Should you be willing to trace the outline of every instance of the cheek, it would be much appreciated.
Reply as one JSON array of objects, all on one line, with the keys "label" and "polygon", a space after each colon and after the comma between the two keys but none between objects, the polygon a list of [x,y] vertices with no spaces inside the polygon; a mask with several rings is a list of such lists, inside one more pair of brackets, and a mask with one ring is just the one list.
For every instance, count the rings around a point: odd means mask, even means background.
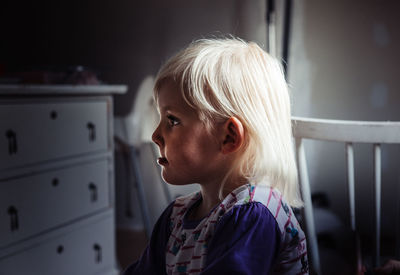
[{"label": "cheek", "polygon": [[176,164],[187,164],[191,163],[195,160],[198,155],[200,150],[201,150],[200,145],[199,143],[193,140],[189,139],[177,139],[174,143],[174,145],[168,148],[168,152],[170,157]]},{"label": "cheek", "polygon": [[181,143],[182,145],[182,161],[190,162],[195,165],[204,165],[205,161],[212,160],[213,156],[217,151],[218,148],[216,142],[206,135],[198,133],[195,137],[187,140]]},{"label": "cheek", "polygon": [[211,160],[218,149],[219,149],[217,140],[210,134],[208,132],[203,125],[198,124],[184,130],[171,133],[166,140],[165,152],[167,159],[176,165],[193,166],[203,164],[208,157]]}]

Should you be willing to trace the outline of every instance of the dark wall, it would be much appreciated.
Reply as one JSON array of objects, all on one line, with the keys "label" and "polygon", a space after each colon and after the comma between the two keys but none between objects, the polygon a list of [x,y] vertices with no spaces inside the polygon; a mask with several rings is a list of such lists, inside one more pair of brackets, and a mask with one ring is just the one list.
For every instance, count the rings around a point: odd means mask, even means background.
[{"label": "dark wall", "polygon": [[201,1],[191,0],[187,1],[179,0],[166,1],[156,0],[141,1],[123,0],[116,1],[98,0],[90,0],[80,1],[76,0],[42,1],[11,1],[0,9],[0,31],[1,35],[0,52],[0,74],[5,71],[36,70],[40,69],[53,70],[65,70],[72,66],[82,65],[94,71],[102,81],[112,84],[126,84],[130,87],[127,94],[115,97],[115,115],[124,116],[131,112],[137,88],[147,75],[155,75],[162,62],[171,54],[194,39],[204,36],[230,33],[254,40],[257,36],[254,22],[264,24],[264,1],[213,0]]},{"label": "dark wall", "polygon": [[[1,9],[1,25],[0,62],[3,72],[35,70],[66,70],[71,67],[79,65],[87,67],[95,72],[101,80],[107,83],[129,84],[131,90],[135,88],[135,78],[140,79],[147,74],[156,72],[161,61],[157,62],[140,62],[143,57],[149,56],[153,59],[159,59],[161,53],[156,50],[164,39],[162,35],[164,10],[163,1],[142,1],[73,1],[33,1],[13,2]],[[123,100],[119,102],[121,98],[116,97],[116,113],[124,113],[128,111],[133,100],[134,94],[130,92],[126,95],[122,96]],[[127,76],[127,68],[136,68],[134,74]],[[121,104],[128,101],[130,104]]]}]

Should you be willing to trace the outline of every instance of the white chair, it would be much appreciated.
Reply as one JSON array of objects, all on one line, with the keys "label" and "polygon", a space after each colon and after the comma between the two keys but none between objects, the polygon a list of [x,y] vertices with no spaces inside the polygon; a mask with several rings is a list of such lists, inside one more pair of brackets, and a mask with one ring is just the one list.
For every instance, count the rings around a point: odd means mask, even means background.
[{"label": "white chair", "polygon": [[[375,230],[374,243],[375,241],[374,261],[373,265],[379,266],[380,262],[380,254],[381,214],[381,144],[400,144],[400,122],[378,122],[356,121],[333,120],[292,117],[293,135],[295,139],[297,160],[301,190],[303,199],[305,204],[304,209],[304,214],[307,239],[309,247],[309,256],[312,268],[317,274],[321,274],[320,258],[315,228],[308,173],[303,139],[326,141],[344,142],[347,166],[347,181],[348,185],[350,220],[351,230],[355,233],[357,245],[357,273],[361,274],[362,257],[361,255],[356,225],[355,196],[355,179],[353,145],[355,143],[369,143],[373,145],[374,175],[375,203]],[[397,253],[399,250],[399,237],[397,234],[396,247]]]}]

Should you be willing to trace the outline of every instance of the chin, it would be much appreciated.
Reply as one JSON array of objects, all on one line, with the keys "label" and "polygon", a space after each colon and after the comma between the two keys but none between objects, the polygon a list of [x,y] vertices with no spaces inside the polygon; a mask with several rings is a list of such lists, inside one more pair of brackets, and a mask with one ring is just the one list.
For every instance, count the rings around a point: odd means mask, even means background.
[{"label": "chin", "polygon": [[173,180],[168,180],[164,178],[162,179],[168,184],[176,186],[187,185],[192,183],[190,182],[185,181],[185,182]]},{"label": "chin", "polygon": [[180,179],[174,178],[175,177],[170,177],[164,173],[162,173],[162,179],[167,183],[171,185],[179,186],[180,185],[187,185],[192,183],[192,182]]}]

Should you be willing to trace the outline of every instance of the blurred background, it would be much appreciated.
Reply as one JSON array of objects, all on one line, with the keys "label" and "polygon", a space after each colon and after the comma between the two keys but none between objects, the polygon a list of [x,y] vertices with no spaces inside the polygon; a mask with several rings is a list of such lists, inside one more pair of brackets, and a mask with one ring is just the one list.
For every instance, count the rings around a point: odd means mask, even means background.
[{"label": "blurred background", "polygon": [[[229,34],[254,41],[283,62],[292,96],[292,108],[294,116],[349,120],[400,121],[400,79],[398,75],[400,58],[400,2],[396,0],[341,0],[337,1],[321,0],[169,0],[139,0],[93,1],[63,0],[59,1],[6,1],[0,9],[0,77],[4,83],[17,82],[18,77],[44,72],[65,72],[77,67],[84,68],[99,84],[124,84],[129,88],[125,94],[114,96],[114,111],[116,215],[115,221],[117,257],[120,268],[137,259],[147,243],[146,226],[143,215],[143,203],[138,199],[137,173],[127,151],[134,149],[137,154],[137,164],[143,185],[148,217],[147,223],[151,227],[170,200],[176,196],[197,190],[195,185],[182,188],[166,187],[159,176],[159,169],[155,163],[155,153],[150,138],[158,119],[152,99],[152,87],[155,76],[161,64],[174,53],[195,39]],[[318,201],[327,211],[330,218],[326,228],[320,228],[323,266],[327,275],[330,268],[348,264],[340,251],[344,241],[339,235],[349,229],[348,198],[345,171],[344,146],[336,143],[314,142],[306,145],[312,191]],[[394,238],[400,232],[396,231],[395,218],[399,216],[400,176],[398,167],[400,152],[398,146],[386,146],[382,152],[382,238],[384,254],[395,257]],[[368,256],[373,224],[372,146],[356,145],[355,153],[357,225],[363,237],[363,248]],[[33,77],[32,83],[41,81]]]}]

